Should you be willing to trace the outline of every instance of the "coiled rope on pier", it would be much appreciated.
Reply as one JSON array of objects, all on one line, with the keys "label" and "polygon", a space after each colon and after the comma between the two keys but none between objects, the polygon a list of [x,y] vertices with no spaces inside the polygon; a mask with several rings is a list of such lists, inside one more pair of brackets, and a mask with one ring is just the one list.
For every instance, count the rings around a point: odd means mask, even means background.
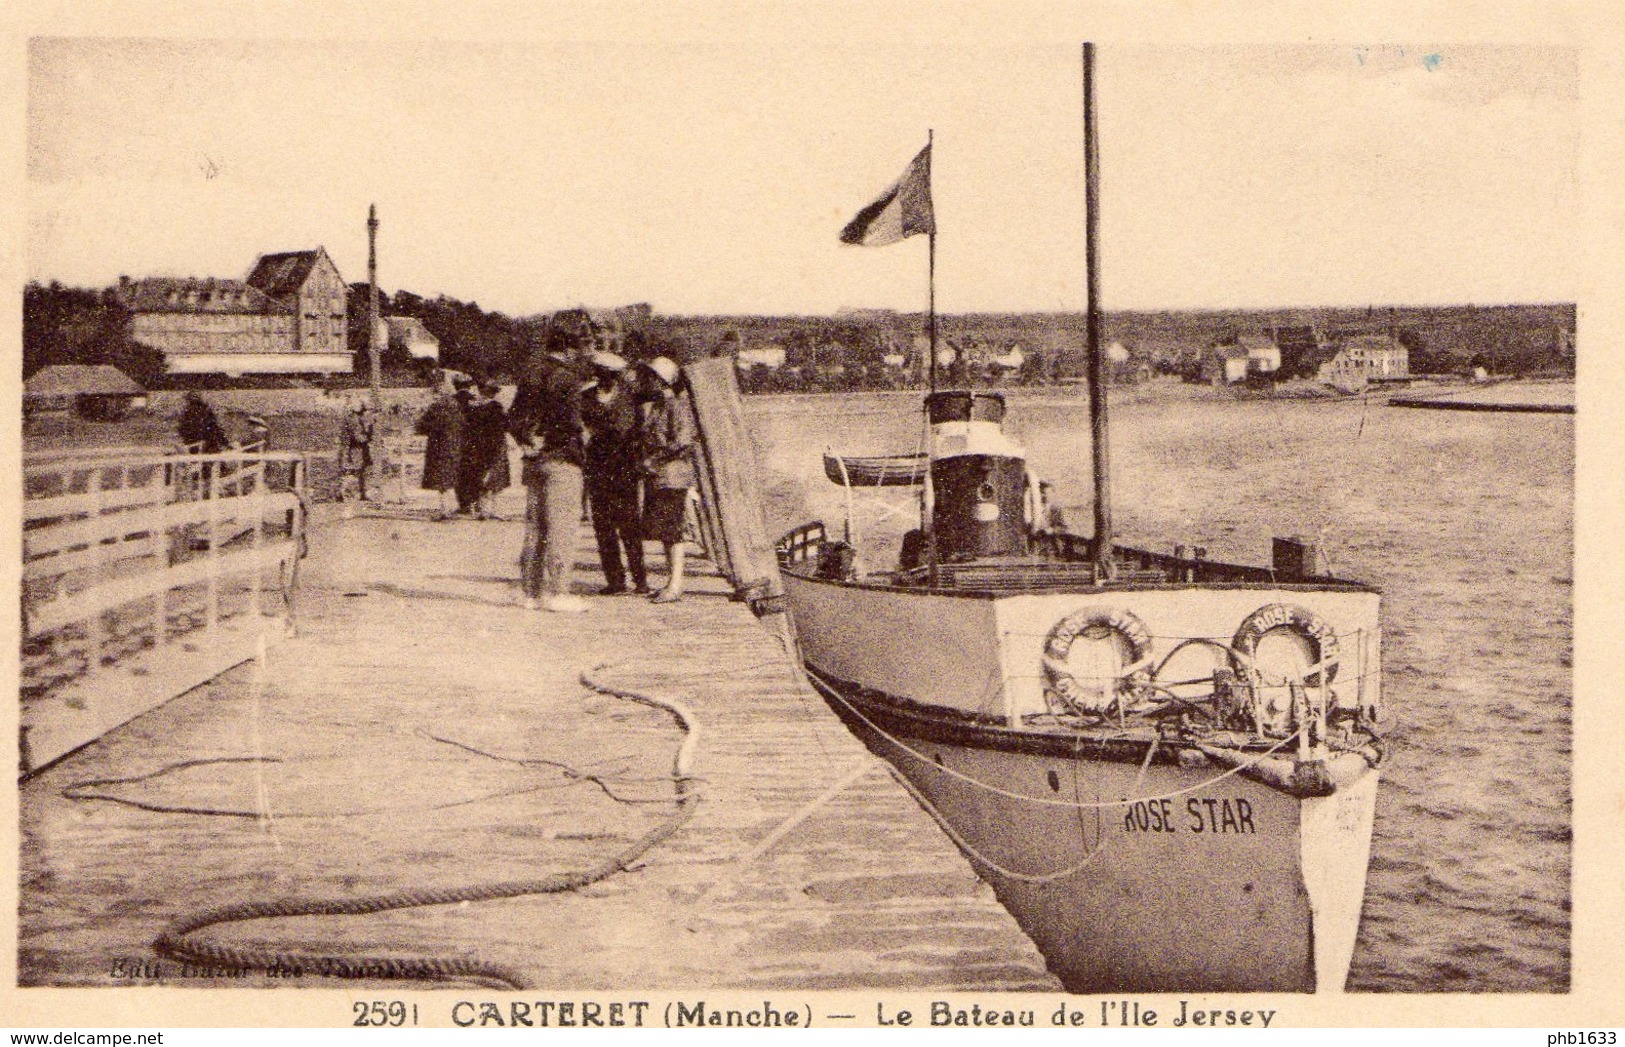
[{"label": "coiled rope on pier", "polygon": [[470,980],[518,990],[528,988],[524,974],[509,966],[465,957],[339,956],[319,952],[236,947],[192,937],[207,927],[259,919],[315,915],[359,915],[409,908],[568,892],[596,883],[626,869],[681,828],[692,815],[701,797],[690,769],[700,732],[695,715],[679,700],[600,682],[596,676],[608,666],[600,665],[581,674],[581,684],[594,691],[665,710],[675,718],[686,736],[674,757],[671,776],[675,786],[677,808],[672,815],[625,848],[583,870],[535,878],[439,889],[411,889],[352,899],[295,898],[240,903],[213,908],[179,919],[158,937],[153,946],[159,954],[182,962],[234,969],[298,968],[309,973],[380,979],[421,980]]}]

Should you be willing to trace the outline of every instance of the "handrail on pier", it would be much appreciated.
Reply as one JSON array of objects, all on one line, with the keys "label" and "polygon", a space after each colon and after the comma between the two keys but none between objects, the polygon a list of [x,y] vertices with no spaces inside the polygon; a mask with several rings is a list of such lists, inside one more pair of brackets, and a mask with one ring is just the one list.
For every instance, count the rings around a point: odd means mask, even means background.
[{"label": "handrail on pier", "polygon": [[[22,772],[30,772],[251,656],[264,643],[292,629],[300,558],[305,542],[308,461],[302,453],[238,449],[216,454],[162,454],[139,449],[123,454],[52,455],[27,458],[23,464],[22,663]],[[264,594],[269,587],[281,597],[268,607]]]}]

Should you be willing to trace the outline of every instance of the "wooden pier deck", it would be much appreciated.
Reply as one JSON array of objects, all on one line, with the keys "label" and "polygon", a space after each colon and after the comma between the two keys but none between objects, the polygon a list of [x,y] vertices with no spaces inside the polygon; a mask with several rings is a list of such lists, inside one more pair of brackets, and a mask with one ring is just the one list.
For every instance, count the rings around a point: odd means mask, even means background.
[{"label": "wooden pier deck", "polygon": [[[515,606],[520,526],[515,522],[433,521],[409,506],[315,527],[304,572],[299,633],[253,661],[129,723],[23,783],[19,980],[26,985],[174,985],[358,987],[366,980],[192,975],[151,952],[152,940],[175,919],[203,908],[260,898],[348,898],[414,888],[477,884],[579,869],[621,848],[674,812],[670,765],[681,735],[669,714],[581,687],[579,675],[592,668],[603,683],[680,698],[701,730],[692,768],[702,797],[689,822],[629,870],[578,892],[400,910],[363,916],[276,918],[210,928],[202,937],[249,947],[330,954],[474,956],[520,969],[532,986],[587,990],[625,988],[1003,990],[1057,989],[1038,955],[936,826],[795,675],[777,634],[733,601],[703,561],[686,600],[662,607],[633,596],[589,597],[589,613],[558,616]],[[602,580],[584,527],[577,590],[594,591]]]}]

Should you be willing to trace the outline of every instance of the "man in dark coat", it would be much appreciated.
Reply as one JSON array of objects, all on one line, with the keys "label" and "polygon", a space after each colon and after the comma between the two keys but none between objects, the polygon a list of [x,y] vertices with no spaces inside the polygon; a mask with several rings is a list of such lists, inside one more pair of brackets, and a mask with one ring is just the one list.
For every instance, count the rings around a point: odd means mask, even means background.
[{"label": "man in dark coat", "polygon": [[642,548],[638,438],[639,419],[634,394],[626,380],[627,362],[615,353],[599,352],[591,358],[597,383],[583,394],[582,417],[588,432],[584,472],[586,492],[602,568],[606,578],[605,595],[625,593],[628,568],[636,593],[647,594],[649,590]]},{"label": "man in dark coat", "polygon": [[455,390],[467,389],[473,382],[464,376],[459,376],[453,383],[453,388],[439,395],[417,422],[415,432],[427,438],[421,487],[444,493],[456,486],[466,435],[466,420]]},{"label": "man in dark coat", "polygon": [[465,443],[456,487],[460,513],[470,513],[481,519],[485,518],[485,498],[489,476],[498,457],[506,458],[506,417],[501,403],[495,397],[496,387],[488,382],[469,390],[469,398],[465,405]]},{"label": "man in dark coat", "polygon": [[225,451],[229,441],[212,407],[197,392],[190,392],[186,394],[183,410],[178,423],[178,435],[180,442],[196,453],[215,454]]},{"label": "man in dark coat", "polygon": [[[211,406],[197,392],[188,392],[186,396],[177,431],[178,438],[188,453],[208,455],[218,454],[226,450],[230,442]],[[211,498],[217,466],[210,460],[183,472],[196,487],[197,494],[203,498]]]}]

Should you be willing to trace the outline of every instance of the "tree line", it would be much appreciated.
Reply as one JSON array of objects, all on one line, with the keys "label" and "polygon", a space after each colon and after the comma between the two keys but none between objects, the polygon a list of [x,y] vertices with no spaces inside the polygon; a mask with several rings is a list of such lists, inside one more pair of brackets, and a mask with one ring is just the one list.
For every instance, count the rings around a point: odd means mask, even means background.
[{"label": "tree line", "polygon": [[136,342],[130,335],[131,316],[113,289],[88,289],[67,287],[55,281],[45,284],[31,282],[25,285],[22,316],[23,374],[25,378],[45,366],[61,364],[113,365],[144,386],[152,387],[164,373],[163,353]]},{"label": "tree line", "polygon": [[[783,366],[741,368],[741,385],[750,392],[898,388],[918,382],[923,316],[887,313],[878,317],[654,317],[644,328],[623,332],[615,347],[632,360],[665,355],[681,361],[771,347],[783,350]],[[1386,319],[1408,351],[1414,374],[1464,372],[1480,366],[1491,374],[1574,373],[1574,305],[1409,308],[1362,316],[1356,310],[1322,310],[1318,319],[1330,323]],[[148,388],[226,380],[207,376],[165,376],[163,354],[131,338],[131,316],[113,288],[75,288],[55,282],[26,284],[23,307],[23,376],[51,364],[113,364]],[[956,351],[942,380],[957,385],[1042,384],[1081,374],[1082,316],[1072,314],[939,316],[939,345]],[[440,366],[502,381],[516,379],[542,347],[552,314],[513,316],[445,295],[428,297],[404,289],[380,294],[380,316],[414,316],[440,341]],[[1123,345],[1130,355],[1116,378],[1129,381],[1153,372],[1178,374],[1225,334],[1289,320],[1285,315],[1216,312],[1108,314],[1105,335]],[[333,385],[365,384],[370,374],[366,283],[348,287],[348,345],[355,362],[353,373],[325,379]],[[384,382],[415,385],[425,379],[425,367],[399,347],[387,347],[381,360]],[[1018,369],[994,366],[990,360],[1018,343],[1026,356]],[[263,376],[230,384],[288,383],[284,376]]]}]

